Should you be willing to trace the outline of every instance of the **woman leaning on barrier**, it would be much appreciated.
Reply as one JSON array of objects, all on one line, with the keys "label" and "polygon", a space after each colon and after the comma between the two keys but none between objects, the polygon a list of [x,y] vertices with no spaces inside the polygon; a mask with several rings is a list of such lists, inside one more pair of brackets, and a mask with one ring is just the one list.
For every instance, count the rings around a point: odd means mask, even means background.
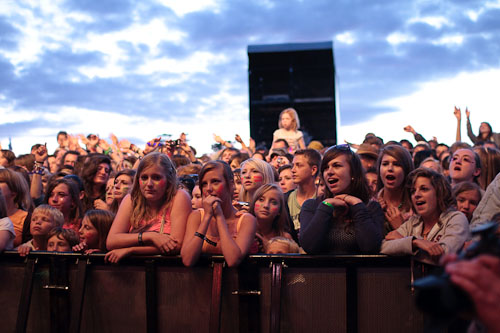
[{"label": "woman leaning on barrier", "polygon": [[415,215],[411,217],[397,229],[387,234],[382,245],[381,253],[392,255],[415,255],[418,260],[432,264],[437,264],[441,255],[458,251],[469,237],[469,224],[465,215],[454,208],[454,201],[450,185],[442,175],[430,169],[424,168],[419,168],[410,173],[408,183],[410,187],[411,198]]},{"label": "woman leaning on barrier", "polygon": [[301,230],[300,235],[300,244],[307,253],[314,254],[324,253],[337,254],[375,253],[379,251],[381,242],[384,218],[383,212],[378,202],[369,201],[369,190],[359,157],[353,152],[348,145],[339,145],[329,148],[325,153],[320,168],[320,174],[326,186],[324,195],[320,198],[307,200],[302,207],[300,215]]}]

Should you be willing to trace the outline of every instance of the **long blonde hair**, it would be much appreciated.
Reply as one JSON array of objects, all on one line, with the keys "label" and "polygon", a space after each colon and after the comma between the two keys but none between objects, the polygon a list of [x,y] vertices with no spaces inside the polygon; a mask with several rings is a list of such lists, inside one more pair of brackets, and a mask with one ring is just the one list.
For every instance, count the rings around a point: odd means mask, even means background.
[{"label": "long blonde hair", "polygon": [[279,128],[283,128],[282,124],[281,123],[281,118],[283,114],[287,114],[291,117],[292,121],[292,128],[295,132],[296,131],[300,128],[300,121],[297,112],[294,108],[287,108],[282,111],[279,116],[279,122],[278,124]]},{"label": "long blonde hair", "polygon": [[167,208],[172,202],[177,192],[177,183],[176,170],[172,162],[165,154],[154,152],[146,155],[141,161],[138,167],[131,193],[131,198],[133,206],[133,212],[130,221],[131,225],[134,229],[139,227],[140,221],[153,217],[149,215],[147,207],[147,202],[141,191],[139,180],[144,170],[154,165],[158,166],[162,169],[167,181],[167,186],[163,198]]},{"label": "long blonde hair", "polygon": [[279,194],[279,199],[280,209],[278,214],[273,221],[272,226],[272,230],[279,236],[284,236],[285,232],[287,232],[287,227],[289,224],[288,214],[286,209],[283,192],[279,186],[275,184],[266,184],[257,189],[254,195],[250,207],[250,213],[255,215],[255,203],[266,193],[272,190],[276,190]]},{"label": "long blonde hair", "polygon": [[[263,184],[274,184],[276,183],[274,171],[272,166],[268,163],[264,161],[257,159],[250,158],[244,161],[240,166],[242,171],[247,164],[251,167],[253,167],[263,174]],[[253,199],[248,192],[242,185],[239,195],[239,199],[242,201],[249,202]]]}]

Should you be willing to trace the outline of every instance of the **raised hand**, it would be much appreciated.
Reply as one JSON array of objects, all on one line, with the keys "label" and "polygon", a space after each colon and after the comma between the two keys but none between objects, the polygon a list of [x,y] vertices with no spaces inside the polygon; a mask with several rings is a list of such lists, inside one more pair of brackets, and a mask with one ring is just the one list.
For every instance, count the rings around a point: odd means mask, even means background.
[{"label": "raised hand", "polygon": [[454,110],[454,114],[458,121],[462,120],[461,119],[461,109],[456,107],[455,105]]}]

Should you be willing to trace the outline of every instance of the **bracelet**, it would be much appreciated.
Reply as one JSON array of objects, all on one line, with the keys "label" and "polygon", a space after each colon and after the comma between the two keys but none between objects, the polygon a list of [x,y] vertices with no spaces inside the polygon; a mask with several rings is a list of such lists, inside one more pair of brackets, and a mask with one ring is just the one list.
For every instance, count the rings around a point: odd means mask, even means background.
[{"label": "bracelet", "polygon": [[195,232],[194,236],[198,237],[205,241],[210,245],[215,246],[213,247],[217,246],[217,242],[215,242],[207,238],[206,235],[200,234],[202,233]]},{"label": "bracelet", "polygon": [[322,201],[322,205],[323,204],[332,208],[333,210],[334,208],[334,206],[330,203],[326,201]]},{"label": "bracelet", "polygon": [[139,232],[138,235],[138,242],[139,246],[144,246],[143,237],[143,232]]}]

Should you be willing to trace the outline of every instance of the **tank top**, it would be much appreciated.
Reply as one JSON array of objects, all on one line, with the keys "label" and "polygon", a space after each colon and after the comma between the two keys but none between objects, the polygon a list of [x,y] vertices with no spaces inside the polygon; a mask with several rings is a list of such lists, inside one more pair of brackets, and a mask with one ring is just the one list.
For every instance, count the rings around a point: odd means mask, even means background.
[{"label": "tank top", "polygon": [[[215,246],[205,241],[203,242],[202,249],[202,253],[217,254],[222,254],[222,250],[220,242],[220,237],[207,234],[206,237],[211,241],[215,242],[217,245]],[[236,239],[237,235],[238,235],[242,220],[245,215],[242,215],[238,220],[236,227],[236,232],[235,232],[231,235],[233,239]],[[203,220],[204,215],[204,211],[203,209],[199,209],[200,213],[200,220]]]},{"label": "tank top", "polygon": [[170,219],[171,209],[172,205],[170,205],[168,209],[160,211],[156,216],[149,220],[141,220],[137,229],[131,226],[128,233],[151,232],[157,232],[161,234],[165,233],[166,234],[171,234],[171,217]]}]

